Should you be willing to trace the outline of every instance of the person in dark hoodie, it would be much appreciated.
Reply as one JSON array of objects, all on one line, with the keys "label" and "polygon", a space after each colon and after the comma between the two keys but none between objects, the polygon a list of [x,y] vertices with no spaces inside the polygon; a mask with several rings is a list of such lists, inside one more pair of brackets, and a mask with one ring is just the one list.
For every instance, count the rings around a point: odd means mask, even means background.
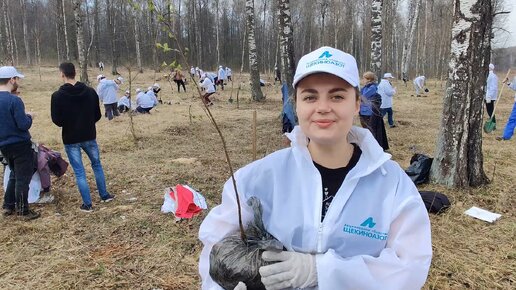
[{"label": "person in dark hoodie", "polygon": [[32,126],[34,115],[33,113],[26,113],[23,101],[17,96],[11,93],[17,91],[19,80],[25,77],[12,66],[0,67],[0,121],[0,151],[7,162],[11,170],[7,187],[4,197],[3,210],[3,215],[8,216],[16,213],[26,220],[30,220],[38,218],[40,214],[29,209],[28,196],[30,182],[33,174],[37,168],[36,155],[32,148],[31,136],[28,129]]},{"label": "person in dark hoodie", "polygon": [[360,109],[360,119],[362,127],[369,129],[379,144],[385,151],[389,149],[388,141],[382,114],[380,109],[381,105],[381,95],[378,94],[378,86],[376,82],[377,79],[375,73],[367,71],[363,76],[365,83],[361,90],[361,96],[362,94]]},{"label": "person in dark hoodie", "polygon": [[99,98],[95,90],[82,83],[75,80],[76,72],[73,63],[62,63],[59,68],[64,84],[57,91],[52,94],[51,103],[51,116],[53,123],[62,128],[62,137],[66,153],[76,176],[76,180],[83,202],[80,208],[83,211],[90,212],[93,210],[89,187],[86,178],[85,170],[82,161],[81,149],[84,150],[90,160],[95,177],[97,187],[102,202],[109,202],[115,197],[107,192],[105,178],[100,159],[99,150],[96,140],[96,130],[95,123],[100,120],[101,114],[99,103]]}]

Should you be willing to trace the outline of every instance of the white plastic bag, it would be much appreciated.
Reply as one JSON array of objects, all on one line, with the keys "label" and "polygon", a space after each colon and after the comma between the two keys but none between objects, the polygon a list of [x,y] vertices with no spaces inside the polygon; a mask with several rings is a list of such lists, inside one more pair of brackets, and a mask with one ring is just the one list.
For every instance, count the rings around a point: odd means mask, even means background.
[{"label": "white plastic bag", "polygon": [[161,208],[161,212],[164,213],[174,213],[174,215],[177,208],[177,204],[176,201],[172,198],[170,194],[174,194],[174,192],[172,188],[167,188],[165,189],[164,198],[164,202]]},{"label": "white plastic bag", "polygon": [[[31,203],[35,203],[40,197],[40,192],[44,189],[42,189],[40,177],[38,172],[35,172],[31,180],[29,185],[28,202]],[[4,192],[6,191],[9,179],[9,176],[11,171],[8,165],[5,167],[4,176],[4,182],[3,184]]]}]

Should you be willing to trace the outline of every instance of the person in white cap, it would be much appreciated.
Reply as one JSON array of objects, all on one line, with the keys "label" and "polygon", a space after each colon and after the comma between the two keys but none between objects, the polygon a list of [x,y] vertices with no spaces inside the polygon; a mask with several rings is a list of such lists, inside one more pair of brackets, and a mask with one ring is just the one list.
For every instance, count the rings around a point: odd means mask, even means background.
[{"label": "person in white cap", "polygon": [[209,97],[215,93],[215,86],[213,82],[206,73],[204,73],[201,81],[200,86],[205,92],[203,96],[202,97],[203,102],[207,105],[209,106],[213,105]]},{"label": "person in white cap", "polygon": [[118,98],[117,95],[119,87],[123,82],[123,78],[119,76],[113,80],[108,80],[104,75],[100,75],[96,78],[99,82],[97,89],[97,93],[104,106],[105,110],[105,117],[111,120],[115,117],[119,116],[119,113],[117,109]]},{"label": "person in white cap", "polygon": [[[502,136],[495,138],[500,141],[505,140],[510,140],[512,137],[514,133],[516,126],[516,94],[514,97],[514,104],[506,125],[504,129],[503,134]],[[510,83],[508,78],[504,81],[512,90],[516,91],[516,75],[512,81]]]},{"label": "person in white cap", "polygon": [[[261,280],[266,289],[420,289],[425,283],[431,262],[432,248],[428,213],[415,185],[397,163],[381,148],[368,130],[353,126],[360,105],[358,68],[353,56],[331,47],[322,47],[304,56],[299,60],[293,82],[295,103],[299,124],[288,136],[292,146],[273,153],[238,170],[234,175],[241,201],[243,224],[247,225],[253,218],[253,212],[246,202],[253,195],[261,201],[264,229],[282,243],[286,250],[281,252],[265,251],[260,257],[270,264],[259,269]],[[204,246],[200,256],[199,269],[202,280],[202,289],[222,289],[210,276],[210,253],[213,246],[227,236],[239,231],[235,193],[230,178],[224,186],[221,204],[211,210],[200,226],[199,237]],[[241,282],[238,289],[245,289]]]},{"label": "person in white cap", "polygon": [[195,68],[192,66],[191,65],[190,74],[192,78],[195,76],[196,72]]},{"label": "person in white cap", "polygon": [[391,73],[385,73],[383,77],[378,86],[378,93],[382,97],[380,109],[383,117],[387,114],[389,127],[392,128],[396,127],[393,120],[393,112],[392,108],[393,102],[393,97],[396,92],[395,88],[391,84],[390,80],[394,78]]},{"label": "person in white cap", "polygon": [[105,70],[104,69],[104,64],[101,60],[98,64],[100,72],[101,71]]},{"label": "person in white cap", "polygon": [[489,64],[489,72],[486,83],[486,93],[485,98],[486,108],[489,118],[492,118],[494,124],[495,124],[494,128],[496,131],[496,118],[493,114],[494,109],[496,101],[497,101],[498,87],[498,78],[494,71],[495,66],[493,64]]},{"label": "person in white cap", "polygon": [[226,67],[226,75],[228,80],[231,81],[232,81],[232,70],[228,67]]},{"label": "person in white cap", "polygon": [[413,82],[415,91],[416,93],[416,97],[421,97],[421,94],[428,91],[429,90],[425,89],[425,83],[426,79],[425,76],[419,76],[415,78]]},{"label": "person in white cap", "polygon": [[157,106],[158,102],[152,90],[152,87],[149,87],[147,93],[143,92],[141,89],[137,88],[136,91],[137,96],[136,99],[136,106],[137,104],[136,112],[146,114],[150,113],[151,110],[156,106]]},{"label": "person in white cap", "polygon": [[222,90],[224,90],[224,82],[228,81],[227,80],[227,77],[225,69],[224,70],[223,66],[219,66],[217,77],[217,84],[220,85]]},{"label": "person in white cap", "polygon": [[4,194],[3,209],[3,215],[6,216],[17,214],[26,220],[30,220],[38,218],[40,214],[29,209],[28,195],[29,191],[29,184],[37,166],[36,154],[32,149],[31,135],[29,131],[32,125],[35,115],[29,112],[25,112],[25,106],[21,98],[10,93],[17,90],[20,80],[25,77],[12,66],[1,66],[0,71],[0,151],[3,157],[7,162],[11,170],[7,187]]},{"label": "person in white cap", "polygon": [[130,91],[126,90],[124,95],[118,101],[118,110],[120,113],[124,113],[130,111],[131,107],[131,96]]}]

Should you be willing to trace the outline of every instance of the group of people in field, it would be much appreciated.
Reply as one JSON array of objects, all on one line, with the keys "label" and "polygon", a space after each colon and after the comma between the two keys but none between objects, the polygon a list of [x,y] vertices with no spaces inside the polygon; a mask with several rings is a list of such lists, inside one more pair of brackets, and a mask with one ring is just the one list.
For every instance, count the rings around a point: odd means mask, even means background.
[{"label": "group of people in field", "polygon": [[[290,147],[279,150],[236,171],[234,176],[243,208],[237,208],[233,179],[229,179],[223,186],[221,203],[210,211],[200,226],[199,237],[204,246],[200,256],[199,267],[203,289],[223,289],[210,277],[210,254],[215,244],[239,230],[237,215],[241,210],[244,226],[256,216],[245,201],[256,196],[261,203],[263,224],[266,230],[284,246],[282,251],[263,251],[259,257],[268,263],[258,269],[265,289],[420,289],[426,281],[432,257],[430,223],[427,211],[416,186],[389,154],[383,117],[387,114],[389,128],[395,128],[392,99],[396,92],[391,82],[393,75],[387,71],[378,84],[375,73],[365,72],[360,78],[356,60],[352,55],[331,47],[322,47],[305,55],[299,60],[293,79],[293,98],[298,124],[286,135],[290,141]],[[63,63],[58,67],[63,84],[52,96],[50,110],[53,123],[62,128],[62,138],[67,156],[74,171],[78,189],[82,197],[81,211],[91,212],[93,207],[80,151],[85,151],[91,162],[101,202],[110,202],[115,197],[107,190],[96,138],[96,122],[101,119],[100,102],[104,105],[105,115],[109,120],[132,109],[129,92],[119,99],[116,94],[124,80],[120,77],[110,80],[101,74],[97,78],[97,90],[75,80],[75,66],[71,63]],[[0,150],[12,168],[8,189],[4,197],[4,216],[17,214],[27,219],[38,218],[39,214],[29,209],[27,201],[28,185],[33,172],[34,160],[29,130],[36,115],[25,111],[23,100],[14,94],[23,76],[13,67],[0,67]],[[220,66],[216,74],[192,67],[189,74],[199,79],[205,92],[203,99],[206,105],[212,105],[210,97],[219,85],[223,90],[225,82],[231,81],[231,69]],[[159,84],[155,84],[144,91],[137,89],[136,112],[149,113],[158,103]],[[494,91],[494,66],[490,66],[486,98],[489,113],[496,99]],[[511,139],[516,121],[516,103],[503,134],[502,140]],[[417,96],[425,92],[425,76],[413,80]],[[176,69],[173,79],[185,90],[183,74]],[[245,281],[235,281],[234,290],[247,289]],[[358,115],[363,128],[352,125]],[[513,82],[503,81],[516,90],[516,77]]]}]

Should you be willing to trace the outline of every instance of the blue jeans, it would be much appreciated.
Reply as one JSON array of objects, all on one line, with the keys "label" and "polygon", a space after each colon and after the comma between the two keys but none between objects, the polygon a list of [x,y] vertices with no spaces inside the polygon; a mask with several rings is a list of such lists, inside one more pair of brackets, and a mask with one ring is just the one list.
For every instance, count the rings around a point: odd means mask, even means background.
[{"label": "blue jeans", "polygon": [[507,140],[511,139],[514,133],[514,131],[516,127],[516,102],[515,102],[511,113],[507,123],[505,127],[504,132],[502,138],[506,140]]},{"label": "blue jeans", "polygon": [[392,108],[381,108],[382,117],[385,116],[386,113],[388,117],[388,123],[391,127],[392,126],[394,125],[393,118],[393,112]]},{"label": "blue jeans", "polygon": [[88,206],[92,204],[91,200],[90,191],[87,181],[84,167],[82,161],[81,149],[84,150],[91,162],[91,165],[94,172],[97,187],[101,199],[105,199],[109,197],[109,193],[107,192],[105,178],[100,159],[98,146],[96,140],[92,140],[73,144],[65,144],[65,150],[76,177],[76,181],[84,204]]}]

